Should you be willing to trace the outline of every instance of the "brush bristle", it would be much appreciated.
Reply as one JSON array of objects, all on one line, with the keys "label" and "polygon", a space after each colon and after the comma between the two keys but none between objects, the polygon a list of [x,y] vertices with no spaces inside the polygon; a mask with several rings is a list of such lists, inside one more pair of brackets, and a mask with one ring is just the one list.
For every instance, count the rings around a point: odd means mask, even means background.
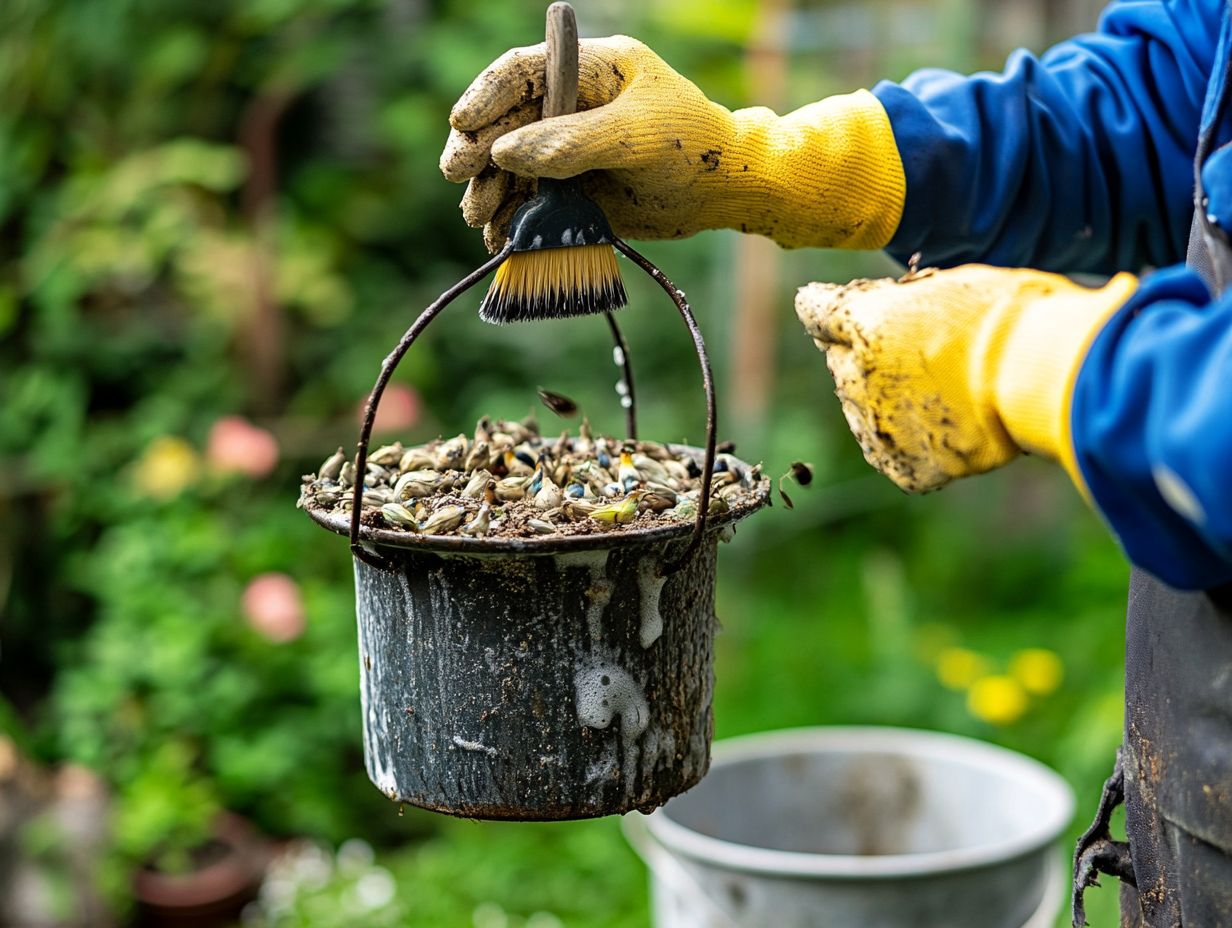
[{"label": "brush bristle", "polygon": [[608,243],[515,252],[497,269],[491,286],[480,307],[479,316],[489,323],[500,324],[524,321],[567,318],[616,310],[626,304],[626,296],[613,247]]}]

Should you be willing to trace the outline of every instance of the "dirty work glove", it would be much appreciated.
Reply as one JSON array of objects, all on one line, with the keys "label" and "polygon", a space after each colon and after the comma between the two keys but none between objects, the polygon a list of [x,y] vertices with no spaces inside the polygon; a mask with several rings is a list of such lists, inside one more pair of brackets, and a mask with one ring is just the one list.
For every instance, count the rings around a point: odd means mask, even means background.
[{"label": "dirty work glove", "polygon": [[888,118],[878,99],[866,91],[828,98],[781,117],[764,107],[731,111],[713,102],[642,43],[622,35],[580,42],[579,113],[541,121],[545,46],[518,48],[505,53],[475,79],[451,111],[452,129],[439,166],[449,181],[471,181],[461,204],[465,220],[472,226],[485,225],[485,241],[493,252],[503,243],[509,219],[531,189],[530,177],[562,178],[589,172],[583,186],[601,205],[618,235],[640,239],[681,238],[705,229],[730,228],[766,235],[786,247],[810,246],[877,249],[889,242],[900,220],[905,193],[904,173]]},{"label": "dirty work glove", "polygon": [[1030,270],[968,265],[952,269],[911,274],[901,280],[856,281],[846,285],[814,283],[798,290],[796,313],[825,355],[845,414],[868,462],[909,493],[938,488],[956,478],[981,473],[1006,464],[1024,450],[1058,460],[1081,488],[1070,435],[1071,387],[1088,348],[1105,321],[1136,291],[1136,277],[1120,273],[1101,289],[1087,289],[1059,275]]}]

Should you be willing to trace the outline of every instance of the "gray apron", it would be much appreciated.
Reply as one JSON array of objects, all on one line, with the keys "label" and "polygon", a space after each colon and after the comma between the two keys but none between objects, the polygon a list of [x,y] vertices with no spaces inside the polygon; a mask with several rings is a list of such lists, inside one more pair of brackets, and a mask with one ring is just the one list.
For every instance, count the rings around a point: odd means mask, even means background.
[{"label": "gray apron", "polygon": [[[1108,780],[1095,822],[1079,842],[1075,860],[1074,925],[1084,924],[1081,893],[1101,871],[1121,878],[1121,923],[1124,928],[1232,928],[1232,586],[1201,592],[1178,592],[1136,568],[1131,575],[1127,610],[1126,703],[1124,741],[1113,777]],[[1232,248],[1223,232],[1209,221],[1199,170],[1211,150],[1212,129],[1201,138],[1196,159],[1195,208],[1187,259],[1216,296],[1232,281]],[[1113,807],[1124,801],[1128,843],[1113,841],[1107,825]],[[1220,111],[1229,96],[1226,76]]]}]

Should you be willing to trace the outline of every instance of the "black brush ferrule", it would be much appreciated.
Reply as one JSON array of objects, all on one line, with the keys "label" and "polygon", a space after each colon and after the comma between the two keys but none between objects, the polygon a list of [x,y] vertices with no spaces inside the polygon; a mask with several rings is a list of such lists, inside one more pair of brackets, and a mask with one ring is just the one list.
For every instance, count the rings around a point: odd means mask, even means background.
[{"label": "black brush ferrule", "polygon": [[538,193],[518,209],[511,221],[509,233],[515,253],[550,248],[605,244],[613,244],[615,237],[605,215],[598,205],[583,192],[577,177],[561,180],[541,178],[538,185]]}]

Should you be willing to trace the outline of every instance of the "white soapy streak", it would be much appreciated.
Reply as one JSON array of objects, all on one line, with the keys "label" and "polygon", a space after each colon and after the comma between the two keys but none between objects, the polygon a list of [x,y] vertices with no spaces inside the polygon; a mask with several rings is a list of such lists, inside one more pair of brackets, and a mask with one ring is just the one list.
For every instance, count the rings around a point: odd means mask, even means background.
[{"label": "white soapy streak", "polygon": [[620,736],[623,758],[621,771],[626,796],[632,796],[639,769],[640,751],[638,741],[647,728],[649,721],[649,707],[640,686],[625,670],[613,664],[600,663],[580,669],[574,678],[579,721],[588,728],[607,729],[617,716],[620,720]]},{"label": "white soapy streak", "polygon": [[603,613],[610,601],[614,586],[607,578],[607,565],[609,552],[605,550],[598,550],[557,555],[558,569],[574,566],[583,566],[589,569],[589,586],[586,594],[587,602],[587,623],[591,641],[597,643],[601,637],[601,625]]},{"label": "white soapy streak", "polygon": [[477,741],[466,740],[455,734],[451,740],[454,745],[464,750],[474,752],[484,753],[493,757],[497,755],[497,750],[493,747],[485,745]]},{"label": "white soapy streak", "polygon": [[643,648],[648,648],[662,635],[663,623],[660,607],[660,596],[667,577],[659,574],[658,565],[654,557],[646,557],[639,563],[638,574],[641,620],[640,631],[640,643]]}]

